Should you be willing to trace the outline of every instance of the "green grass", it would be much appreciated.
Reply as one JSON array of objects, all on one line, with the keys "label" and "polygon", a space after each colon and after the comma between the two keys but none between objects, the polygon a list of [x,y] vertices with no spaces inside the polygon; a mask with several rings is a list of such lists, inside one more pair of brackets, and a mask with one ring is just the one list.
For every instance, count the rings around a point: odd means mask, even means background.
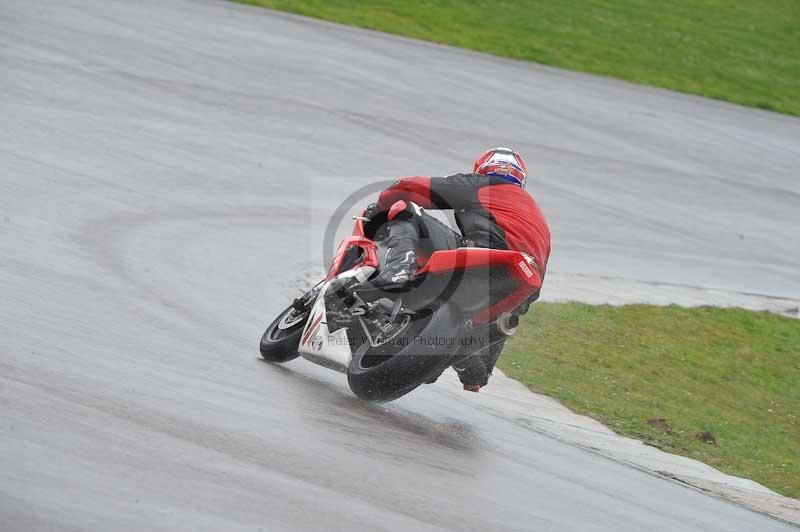
[{"label": "green grass", "polygon": [[[519,331],[508,343],[499,367],[535,391],[552,396],[576,412],[593,417],[619,433],[672,453],[698,459],[720,470],[757,481],[784,495],[800,498],[800,320],[737,309],[660,307],[641,305],[619,307],[537,303],[524,319]],[[703,441],[712,435],[715,443]]]},{"label": "green grass", "polygon": [[411,2],[396,0],[239,0],[248,3],[333,21],[565,68],[612,76],[635,82],[669,88],[800,116],[800,0],[511,0],[494,2],[469,0],[427,0]]}]

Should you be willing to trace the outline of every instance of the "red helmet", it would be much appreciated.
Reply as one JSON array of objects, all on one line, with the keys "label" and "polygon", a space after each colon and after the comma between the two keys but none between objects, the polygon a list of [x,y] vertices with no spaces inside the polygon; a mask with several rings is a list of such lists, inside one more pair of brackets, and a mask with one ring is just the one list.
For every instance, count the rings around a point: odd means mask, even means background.
[{"label": "red helmet", "polygon": [[496,176],[518,185],[524,188],[527,177],[527,167],[521,156],[516,152],[508,148],[500,147],[495,147],[485,152],[475,161],[473,172],[479,174]]}]

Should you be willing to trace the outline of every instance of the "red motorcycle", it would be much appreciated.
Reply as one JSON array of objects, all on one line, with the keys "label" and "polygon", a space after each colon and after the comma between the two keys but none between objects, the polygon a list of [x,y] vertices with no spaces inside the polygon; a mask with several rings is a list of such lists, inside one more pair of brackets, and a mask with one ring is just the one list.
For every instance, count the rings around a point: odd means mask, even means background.
[{"label": "red motorcycle", "polygon": [[538,292],[542,280],[533,258],[522,252],[471,247],[443,250],[433,239],[438,232],[425,230],[440,221],[423,212],[418,253],[419,270],[401,291],[386,291],[373,287],[367,281],[380,270],[385,251],[387,212],[381,212],[371,218],[357,217],[353,234],[341,242],[326,278],[284,310],[267,328],[260,341],[260,352],[266,361],[282,363],[301,356],[312,362],[347,374],[349,387],[357,397],[373,401],[390,401],[408,393],[423,383],[432,382],[448,367],[466,357],[475,355],[513,334],[518,323],[516,310]]}]

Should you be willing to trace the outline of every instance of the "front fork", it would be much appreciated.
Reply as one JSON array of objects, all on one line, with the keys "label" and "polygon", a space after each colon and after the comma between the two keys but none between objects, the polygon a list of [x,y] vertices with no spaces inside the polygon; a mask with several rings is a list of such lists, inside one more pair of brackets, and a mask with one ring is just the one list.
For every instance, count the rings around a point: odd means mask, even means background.
[{"label": "front fork", "polygon": [[313,287],[298,298],[295,299],[291,305],[293,308],[299,312],[311,307],[325,282],[324,280],[318,283]]}]

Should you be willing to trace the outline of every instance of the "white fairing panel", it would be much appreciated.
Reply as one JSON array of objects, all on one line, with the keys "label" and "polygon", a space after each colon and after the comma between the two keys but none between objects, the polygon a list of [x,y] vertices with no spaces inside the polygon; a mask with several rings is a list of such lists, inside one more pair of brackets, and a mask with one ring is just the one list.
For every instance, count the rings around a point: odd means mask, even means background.
[{"label": "white fairing panel", "polygon": [[[326,318],[325,295],[332,281],[328,281],[322,288],[315,302],[301,337],[298,351],[305,358],[314,363],[342,372],[346,372],[352,358],[352,349],[345,329],[341,328],[333,331],[329,330]],[[373,272],[375,268],[367,267],[363,267],[344,272],[334,279],[354,277],[361,282],[365,281]]]}]

